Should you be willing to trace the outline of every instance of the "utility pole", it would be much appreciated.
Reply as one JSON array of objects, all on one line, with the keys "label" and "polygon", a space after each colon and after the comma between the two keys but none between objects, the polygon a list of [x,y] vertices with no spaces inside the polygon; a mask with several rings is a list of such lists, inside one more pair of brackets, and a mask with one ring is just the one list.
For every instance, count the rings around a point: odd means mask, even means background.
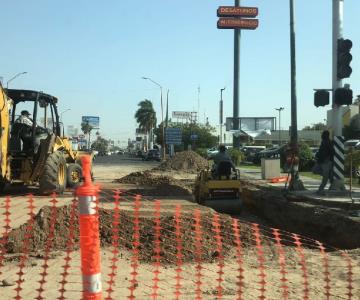
[{"label": "utility pole", "polygon": [[291,67],[291,121],[290,142],[291,166],[291,177],[289,185],[289,190],[305,190],[304,186],[299,176],[299,161],[298,144],[297,121],[297,105],[296,82],[296,61],[295,28],[294,5],[294,0],[290,0],[289,4],[290,12],[290,45]]},{"label": "utility pole", "polygon": [[[241,29],[234,29],[234,71],[233,104],[233,128],[235,131],[240,129],[239,118],[239,97],[240,75],[240,45]],[[234,133],[233,138],[233,147],[237,150],[240,146],[240,135],[236,136]],[[240,7],[240,0],[235,0],[235,7]]]},{"label": "utility pole", "polygon": [[223,118],[223,101],[222,94],[225,89],[225,87],[220,90],[221,94],[220,103],[220,115],[219,119],[220,131],[219,144],[222,144],[222,134]]},{"label": "utility pole", "polygon": [[337,105],[335,102],[335,90],[342,87],[342,80],[338,79],[337,72],[338,59],[337,55],[338,49],[338,40],[344,35],[342,34],[343,28],[343,10],[344,0],[333,0],[333,8],[332,15],[333,19],[332,36],[332,56],[332,91],[333,89],[332,98],[332,123],[334,147],[335,156],[334,157],[333,171],[334,177],[331,185],[331,189],[338,190],[345,190],[344,179],[344,139],[342,135],[342,112],[341,105]]}]

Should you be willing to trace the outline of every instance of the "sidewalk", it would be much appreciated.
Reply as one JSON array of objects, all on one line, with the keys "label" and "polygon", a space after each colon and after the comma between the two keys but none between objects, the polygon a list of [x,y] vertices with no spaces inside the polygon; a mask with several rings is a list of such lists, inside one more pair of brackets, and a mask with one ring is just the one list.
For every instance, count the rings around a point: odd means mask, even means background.
[{"label": "sidewalk", "polygon": [[[304,196],[304,198],[320,203],[327,202],[336,206],[343,204],[347,206],[353,202],[355,205],[355,209],[360,210],[360,187],[352,187],[352,191],[350,194],[350,187],[346,185],[346,191],[332,191],[328,190],[329,184],[325,187],[325,195],[317,195],[316,192],[320,184],[321,180],[319,180],[303,176],[300,176],[306,190],[302,191],[295,191],[291,192],[291,194]],[[243,178],[248,178],[260,183],[261,184],[266,184],[266,185],[280,188],[285,189],[285,182],[279,183],[272,183],[268,180],[261,179],[261,169],[240,168],[240,172]],[[282,173],[281,176],[285,176],[288,174]]]}]

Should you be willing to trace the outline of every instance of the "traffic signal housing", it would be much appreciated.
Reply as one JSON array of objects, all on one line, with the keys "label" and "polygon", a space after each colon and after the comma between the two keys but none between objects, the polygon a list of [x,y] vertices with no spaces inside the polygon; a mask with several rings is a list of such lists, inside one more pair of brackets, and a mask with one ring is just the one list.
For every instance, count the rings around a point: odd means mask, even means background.
[{"label": "traffic signal housing", "polygon": [[334,101],[336,105],[351,105],[352,103],[353,96],[353,92],[351,89],[347,88],[339,88],[335,90],[335,97]]},{"label": "traffic signal housing", "polygon": [[317,90],[314,95],[314,104],[316,107],[328,105],[330,101],[329,102],[330,96],[329,91],[325,90]]},{"label": "traffic signal housing", "polygon": [[351,40],[347,39],[341,39],[343,38],[339,39],[338,38],[337,51],[337,77],[339,80],[350,77],[350,76],[352,72],[352,68],[350,67],[350,63],[352,60],[352,56],[350,52],[351,49],[353,44]]}]

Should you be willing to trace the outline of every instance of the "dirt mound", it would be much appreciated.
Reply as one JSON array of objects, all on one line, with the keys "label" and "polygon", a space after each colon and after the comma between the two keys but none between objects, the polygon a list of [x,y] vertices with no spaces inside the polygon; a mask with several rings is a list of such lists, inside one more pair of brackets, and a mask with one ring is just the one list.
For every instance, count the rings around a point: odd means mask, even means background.
[{"label": "dirt mound", "polygon": [[196,173],[201,170],[208,166],[208,161],[193,151],[182,151],[184,152],[179,152],[175,154],[175,156],[163,162],[157,167],[154,170],[170,171],[171,170],[183,171],[192,173]]},{"label": "dirt mound", "polygon": [[118,183],[129,184],[133,184],[145,186],[154,186],[164,184],[181,185],[180,181],[168,176],[159,175],[155,175],[153,174],[149,171],[146,171],[142,172],[134,172],[119,179],[114,180],[114,182]]},{"label": "dirt mound", "polygon": [[[31,252],[42,252],[44,249],[49,236],[50,224],[52,217],[50,207],[44,206],[34,218],[33,228],[30,235],[26,232],[27,224],[24,224],[20,227],[11,231],[6,244],[6,253],[18,253],[22,252],[24,240],[26,236],[28,249]],[[161,232],[161,256],[162,263],[176,263],[176,223],[173,215],[162,215],[160,220]],[[143,262],[152,262],[154,257],[155,233],[155,223],[153,217],[140,216],[139,221],[140,240],[139,251],[139,259]],[[64,206],[56,209],[55,237],[51,246],[51,251],[60,250],[65,250],[70,234],[69,229],[69,225],[71,221],[71,206]],[[201,256],[203,261],[213,261],[218,255],[216,241],[214,237],[214,230],[212,222],[213,218],[212,214],[208,213],[202,213],[201,218],[201,225],[202,251]],[[196,238],[194,228],[195,221],[192,215],[182,215],[180,224],[181,230],[183,262],[195,261],[195,252]],[[120,210],[120,222],[119,227],[120,243],[119,248],[131,251],[134,247],[134,218],[132,214]],[[113,210],[99,209],[100,223],[100,238],[102,247],[107,247],[111,246],[113,239]],[[220,215],[223,255],[229,254],[234,245],[232,233],[232,219],[226,215]],[[240,232],[243,246],[249,245],[253,245],[252,230],[250,226],[245,224],[241,224]],[[79,249],[79,232],[78,221],[76,217],[75,223],[74,241],[75,249]],[[77,216],[77,207],[74,214]]]},{"label": "dirt mound", "polygon": [[119,179],[113,181],[117,183],[130,184],[134,184],[152,188],[138,189],[132,189],[128,191],[134,193],[139,193],[146,196],[190,196],[192,193],[191,187],[184,184],[181,181],[168,176],[160,175],[155,175],[148,171],[142,172],[134,172]]}]

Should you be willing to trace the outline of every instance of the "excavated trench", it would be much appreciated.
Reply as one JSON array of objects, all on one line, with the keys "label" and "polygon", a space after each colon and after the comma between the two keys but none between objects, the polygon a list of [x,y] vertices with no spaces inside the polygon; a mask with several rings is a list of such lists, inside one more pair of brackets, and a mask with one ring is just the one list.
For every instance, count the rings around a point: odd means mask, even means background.
[{"label": "excavated trench", "polygon": [[271,187],[257,185],[249,181],[243,181],[243,191],[242,196],[244,203],[244,214],[252,214],[264,220],[267,225],[287,231],[297,233],[322,242],[330,246],[342,249],[351,249],[360,248],[360,217],[351,214],[355,211],[360,211],[360,204],[343,203],[329,202],[311,199],[312,198],[292,193],[285,194],[279,189]]}]

